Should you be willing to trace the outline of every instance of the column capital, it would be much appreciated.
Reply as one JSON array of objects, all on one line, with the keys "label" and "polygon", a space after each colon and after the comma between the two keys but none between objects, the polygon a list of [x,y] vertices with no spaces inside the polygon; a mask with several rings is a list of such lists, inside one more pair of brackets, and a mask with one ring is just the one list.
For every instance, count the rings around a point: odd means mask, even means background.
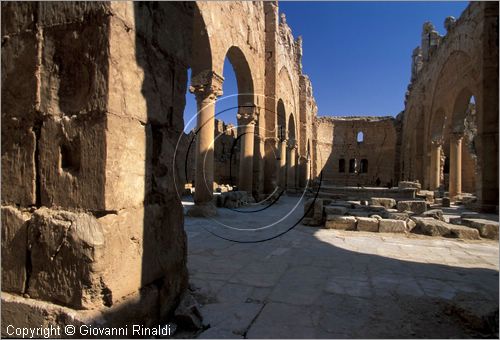
[{"label": "column capital", "polygon": [[431,140],[431,145],[437,147],[443,146],[442,145],[443,143],[441,139],[435,139]]},{"label": "column capital", "polygon": [[195,94],[195,96],[202,96],[206,97],[211,96],[214,98],[223,95],[222,89],[222,85],[225,78],[210,70],[205,70],[192,77],[191,84],[189,89],[191,93]]},{"label": "column capital", "polygon": [[279,144],[279,142],[280,142],[278,138],[274,137],[265,137],[265,143],[269,144],[275,147],[276,149]]},{"label": "column capital", "polygon": [[462,132],[452,132],[454,133],[450,133],[450,140],[453,141],[457,141],[461,140],[464,136]]},{"label": "column capital", "polygon": [[290,149],[298,149],[298,145],[296,140],[294,139],[288,139],[287,144]]},{"label": "column capital", "polygon": [[240,126],[241,125],[255,124],[258,117],[258,110],[256,106],[251,103],[249,103],[238,107],[238,111],[237,118],[239,122]]}]

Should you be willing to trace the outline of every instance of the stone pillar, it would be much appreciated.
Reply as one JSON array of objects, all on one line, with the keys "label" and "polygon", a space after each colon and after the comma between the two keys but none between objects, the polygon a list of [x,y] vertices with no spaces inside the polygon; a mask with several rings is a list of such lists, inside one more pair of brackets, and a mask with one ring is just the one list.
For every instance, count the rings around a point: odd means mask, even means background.
[{"label": "stone pillar", "polygon": [[288,161],[287,168],[287,188],[290,189],[295,189],[296,187],[296,154],[297,144],[295,140],[293,139],[289,139],[288,142],[288,146],[287,150],[288,154],[287,156]]},{"label": "stone pillar", "polygon": [[286,171],[287,162],[286,164],[287,156],[287,144],[286,140],[282,140],[279,144],[279,158],[280,156],[278,169],[279,175],[279,185],[282,189],[286,188]]},{"label": "stone pillar", "polygon": [[440,184],[441,159],[441,146],[439,142],[433,141],[431,145],[431,151],[430,174],[430,190],[436,190],[439,188]]},{"label": "stone pillar", "polygon": [[449,182],[449,196],[452,200],[457,195],[461,194],[462,188],[462,136],[458,134],[452,134],[450,138],[450,159]]},{"label": "stone pillar", "polygon": [[251,194],[252,192],[253,170],[254,145],[255,123],[256,116],[255,116],[253,107],[242,107],[237,116],[241,134],[240,143],[240,157],[239,180],[239,190],[246,191]]},{"label": "stone pillar", "polygon": [[193,77],[190,91],[196,95],[198,113],[197,118],[196,140],[195,157],[196,161],[194,205],[188,212],[188,215],[202,217],[215,216],[217,213],[213,200],[214,164],[214,133],[215,121],[214,117],[215,109],[215,103],[217,96],[222,95],[222,86],[223,78],[212,71],[205,71]]}]

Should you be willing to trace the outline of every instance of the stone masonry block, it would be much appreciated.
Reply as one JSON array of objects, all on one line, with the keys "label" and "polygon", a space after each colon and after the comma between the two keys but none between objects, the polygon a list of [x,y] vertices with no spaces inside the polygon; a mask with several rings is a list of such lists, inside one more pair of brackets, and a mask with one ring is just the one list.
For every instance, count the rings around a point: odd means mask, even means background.
[{"label": "stone masonry block", "polygon": [[98,116],[93,119],[66,118],[60,119],[46,119],[43,125],[40,142],[40,154],[41,196],[42,204],[46,206],[74,207],[92,210],[117,210],[127,207],[134,207],[142,204],[145,193],[146,135],[144,126],[135,120],[121,118],[111,115],[106,118]]},{"label": "stone masonry block", "polygon": [[383,219],[382,218],[379,222],[379,232],[392,233],[405,233],[407,230],[406,226],[406,222],[401,220]]},{"label": "stone masonry block", "polygon": [[[14,119],[23,123],[25,128],[32,126],[35,116],[35,112],[34,108],[36,99],[36,93],[37,41],[34,32],[28,32],[17,35],[3,38],[1,51],[2,61],[1,67],[3,88],[1,92],[2,110],[2,129],[5,123],[10,123]],[[2,3],[2,19],[4,19],[4,7]],[[23,5],[21,5],[16,9],[22,11]]]},{"label": "stone masonry block", "polygon": [[2,202],[9,204],[17,204],[23,206],[30,206],[36,204],[36,189],[35,180],[36,176],[35,163],[35,135],[33,131],[17,125],[2,122],[2,141],[1,145],[2,159],[1,163],[2,191]]},{"label": "stone masonry block", "polygon": [[360,231],[378,232],[379,230],[379,220],[375,218],[363,217],[357,217],[357,230]]},{"label": "stone masonry block", "polygon": [[[44,29],[44,39],[42,53],[40,100],[40,110],[45,114],[55,116],[66,115],[71,116],[92,113],[105,113],[107,108],[109,72],[108,25],[96,23],[76,23],[60,26],[55,26]],[[55,9],[54,13],[60,13],[61,7],[69,6],[59,6],[59,12]],[[45,6],[48,12],[52,6]]]},{"label": "stone masonry block", "polygon": [[92,215],[40,208],[34,212],[28,227],[28,247],[31,257],[32,270],[27,293],[33,298],[49,301],[79,309],[86,309],[101,303],[106,304],[109,293],[101,279],[100,273],[106,269],[103,260],[105,255],[104,248],[104,236],[102,227]]},{"label": "stone masonry block", "polygon": [[398,211],[400,212],[411,211],[417,214],[421,214],[425,212],[427,209],[427,205],[426,201],[420,200],[412,200],[410,201],[398,201],[397,206]]},{"label": "stone masonry block", "polygon": [[382,206],[389,209],[394,207],[396,206],[396,202],[394,199],[390,198],[378,198],[374,197],[370,199],[370,205]]},{"label": "stone masonry block", "polygon": [[326,229],[351,230],[356,230],[356,218],[352,216],[350,216],[328,215],[326,219],[325,226]]},{"label": "stone masonry block", "polygon": [[99,117],[94,120],[89,120],[48,118],[44,121],[41,132],[40,145],[40,153],[41,201],[44,206],[76,207],[93,210],[107,210],[105,203],[106,165],[106,146],[105,137],[106,125],[104,117]]},{"label": "stone masonry block", "polygon": [[[182,205],[173,199],[164,205],[149,205],[142,207],[123,209],[116,214],[108,214],[97,219],[93,215],[43,208],[36,210],[29,222],[28,243],[31,255],[32,273],[29,282],[28,294],[32,297],[79,309],[90,309],[101,306],[113,306],[148,285],[163,283],[162,296],[162,304],[171,309],[176,295],[187,286],[186,255],[186,238],[182,223]],[[168,277],[167,273],[177,273]]]},{"label": "stone masonry block", "polygon": [[462,218],[462,224],[468,227],[477,229],[480,235],[485,238],[498,240],[499,236],[499,222],[478,218],[477,219],[471,218]]},{"label": "stone masonry block", "polygon": [[11,206],[4,206],[1,208],[2,230],[1,254],[2,260],[2,291],[12,292],[20,294],[24,293],[27,276],[27,230],[27,222],[30,217],[29,213],[23,212],[16,208]]}]

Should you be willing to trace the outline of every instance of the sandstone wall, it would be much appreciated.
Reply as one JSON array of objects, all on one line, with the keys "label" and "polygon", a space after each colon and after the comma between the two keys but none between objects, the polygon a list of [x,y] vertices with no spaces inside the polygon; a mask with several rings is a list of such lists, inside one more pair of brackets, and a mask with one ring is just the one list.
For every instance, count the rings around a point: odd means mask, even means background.
[{"label": "sandstone wall", "polygon": [[[322,170],[324,183],[340,186],[395,186],[394,171],[394,166],[396,159],[396,151],[397,135],[394,118],[390,117],[318,117],[315,122],[316,134],[314,156],[317,177]],[[360,131],[363,135],[362,143],[357,141]],[[350,161],[355,161],[355,166],[350,168]],[[344,164],[342,173],[341,165],[342,159]]]},{"label": "sandstone wall", "polygon": [[[175,146],[183,127],[183,113],[187,79],[186,59],[190,58],[190,34],[161,34],[165,31],[184,32],[192,30],[194,5],[177,3],[44,3],[12,3],[2,3],[2,237],[2,290],[78,310],[98,310],[112,315],[117,307],[134,299],[154,322],[168,315],[187,284],[186,245],[181,204],[174,184],[181,181],[172,167]],[[144,291],[148,291],[148,299],[142,299]]]}]

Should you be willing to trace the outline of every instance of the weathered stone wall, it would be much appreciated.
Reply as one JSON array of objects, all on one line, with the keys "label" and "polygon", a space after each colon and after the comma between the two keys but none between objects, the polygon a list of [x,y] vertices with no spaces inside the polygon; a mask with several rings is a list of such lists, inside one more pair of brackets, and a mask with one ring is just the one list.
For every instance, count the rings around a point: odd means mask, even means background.
[{"label": "weathered stone wall", "polygon": [[[477,134],[473,139],[476,155],[472,154],[467,157],[477,156],[477,169],[475,189],[483,209],[495,209],[498,205],[498,3],[471,2],[457,20],[451,17],[446,19],[445,24],[448,32],[443,37],[436,32],[432,23],[425,23],[422,32],[422,44],[413,51],[412,77],[406,97],[403,125],[403,141],[401,151],[401,178],[417,179],[423,182],[425,188],[435,189],[441,186],[447,192],[447,187],[443,187],[443,168],[442,163],[436,168],[431,156],[437,153],[436,148],[442,149],[445,157],[450,157],[449,148],[450,144],[457,136],[461,137],[468,134],[464,130],[470,98],[474,95],[476,112]],[[461,144],[471,143],[471,138],[466,139]],[[473,183],[465,183],[469,191]],[[462,178],[471,172],[462,172]],[[456,166],[451,162],[450,167]],[[467,147],[463,145],[462,150]]]},{"label": "weathered stone wall", "polygon": [[[324,183],[340,186],[391,186],[396,184],[394,178],[394,166],[396,158],[396,143],[397,137],[394,117],[320,117],[315,120],[316,136],[314,141],[315,149],[314,159],[317,177],[322,170]],[[358,135],[361,131],[364,140],[358,143]],[[342,173],[341,165],[342,159],[344,164]],[[354,167],[349,165],[354,161]]]},{"label": "weathered stone wall", "polygon": [[2,269],[2,290],[79,310],[98,310],[107,314],[105,322],[127,322],[111,316],[124,312],[123,305],[132,301],[148,314],[152,323],[169,314],[187,283],[186,256],[186,238],[183,229],[182,207],[174,186],[172,158],[177,140],[182,130],[187,67],[184,61],[190,57],[190,34],[160,34],[164,31],[191,31],[193,4],[99,3],[12,3],[2,3],[2,237],[2,257],[7,260]]}]

